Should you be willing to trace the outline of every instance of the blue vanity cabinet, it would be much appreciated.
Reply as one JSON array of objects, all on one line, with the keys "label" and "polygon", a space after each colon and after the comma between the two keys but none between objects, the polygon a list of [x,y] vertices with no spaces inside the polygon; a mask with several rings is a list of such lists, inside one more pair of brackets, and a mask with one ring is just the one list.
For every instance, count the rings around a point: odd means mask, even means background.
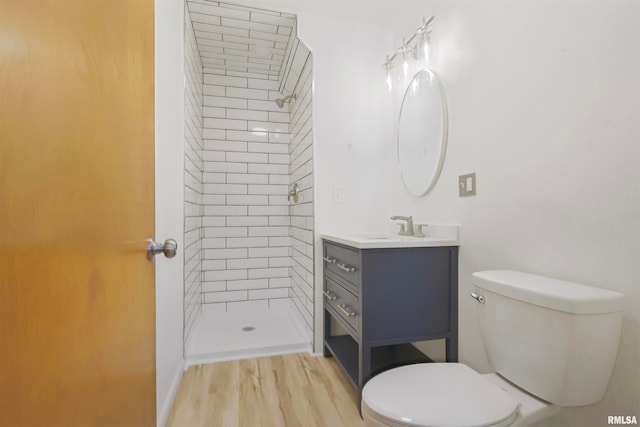
[{"label": "blue vanity cabinet", "polygon": [[[359,249],[324,239],[323,244],[324,352],[325,357],[333,356],[356,388],[361,391],[366,381],[376,374],[390,368],[410,363],[427,362],[431,360],[409,343],[413,342],[440,339],[446,339],[446,361],[456,362],[458,358],[457,308],[458,304],[458,246]],[[334,329],[343,329],[347,334],[336,335]],[[341,328],[333,328],[331,323],[338,323]]]}]

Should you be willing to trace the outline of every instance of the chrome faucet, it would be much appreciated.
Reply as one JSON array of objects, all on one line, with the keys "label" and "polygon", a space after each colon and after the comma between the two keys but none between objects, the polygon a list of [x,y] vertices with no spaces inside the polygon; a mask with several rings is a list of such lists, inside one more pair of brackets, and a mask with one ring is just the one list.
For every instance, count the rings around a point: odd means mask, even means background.
[{"label": "chrome faucet", "polygon": [[412,216],[407,217],[403,216],[393,216],[389,219],[394,220],[399,220],[406,221],[407,223],[407,227],[405,232],[404,226],[405,225],[401,223],[402,227],[398,234],[400,235],[413,236],[415,235],[413,227],[413,220]]}]

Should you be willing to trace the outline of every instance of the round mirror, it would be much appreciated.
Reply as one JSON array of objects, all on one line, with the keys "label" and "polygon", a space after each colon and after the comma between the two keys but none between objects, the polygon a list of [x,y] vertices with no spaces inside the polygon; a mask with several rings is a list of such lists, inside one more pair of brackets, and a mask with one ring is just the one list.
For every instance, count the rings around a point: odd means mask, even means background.
[{"label": "round mirror", "polygon": [[435,185],[443,165],[446,149],[448,120],[445,95],[441,84],[437,76],[431,70],[419,70],[409,84],[404,95],[399,117],[397,140],[398,166],[405,186],[412,195],[419,196],[427,194]]}]

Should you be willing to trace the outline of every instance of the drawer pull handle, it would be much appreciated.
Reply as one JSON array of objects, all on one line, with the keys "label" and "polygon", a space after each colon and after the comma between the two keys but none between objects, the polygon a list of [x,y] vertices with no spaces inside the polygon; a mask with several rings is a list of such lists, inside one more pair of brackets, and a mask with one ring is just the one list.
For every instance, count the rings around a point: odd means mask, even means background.
[{"label": "drawer pull handle", "polygon": [[353,317],[357,314],[354,312],[348,311],[347,309],[347,305],[343,304],[338,304],[337,308],[338,307],[347,317]]},{"label": "drawer pull handle", "polygon": [[331,264],[336,262],[336,259],[335,258],[331,258],[327,256],[323,257],[323,260],[328,263]]},{"label": "drawer pull handle", "polygon": [[323,291],[323,293],[328,300],[335,300],[337,297],[335,295],[328,291]]},{"label": "drawer pull handle", "polygon": [[349,266],[346,265],[342,263],[338,263],[337,266],[340,269],[346,272],[355,272],[355,267]]}]

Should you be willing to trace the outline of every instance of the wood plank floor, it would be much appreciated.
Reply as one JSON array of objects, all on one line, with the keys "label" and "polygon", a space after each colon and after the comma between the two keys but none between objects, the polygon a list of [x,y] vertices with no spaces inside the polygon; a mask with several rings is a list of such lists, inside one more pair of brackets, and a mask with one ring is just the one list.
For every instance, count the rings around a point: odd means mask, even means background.
[{"label": "wood plank floor", "polygon": [[350,384],[336,363],[332,358],[314,357],[306,353],[224,362],[190,367],[184,375],[180,385],[167,423],[167,427],[341,427],[363,427],[364,423],[359,415],[356,390]]}]

